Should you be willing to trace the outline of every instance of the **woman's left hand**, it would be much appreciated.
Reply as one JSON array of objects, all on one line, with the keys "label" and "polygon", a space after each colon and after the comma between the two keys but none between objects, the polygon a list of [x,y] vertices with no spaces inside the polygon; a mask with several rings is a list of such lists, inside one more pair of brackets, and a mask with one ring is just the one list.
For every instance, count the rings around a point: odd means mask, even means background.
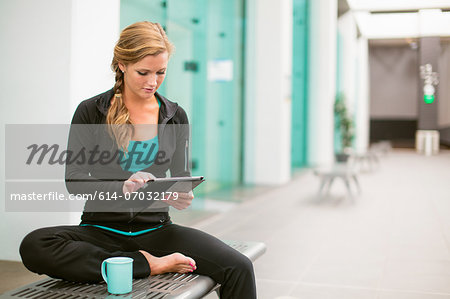
[{"label": "woman's left hand", "polygon": [[177,192],[177,196],[172,195],[167,199],[167,203],[171,206],[179,210],[185,209],[190,206],[194,197],[192,190],[188,193],[183,193]]}]

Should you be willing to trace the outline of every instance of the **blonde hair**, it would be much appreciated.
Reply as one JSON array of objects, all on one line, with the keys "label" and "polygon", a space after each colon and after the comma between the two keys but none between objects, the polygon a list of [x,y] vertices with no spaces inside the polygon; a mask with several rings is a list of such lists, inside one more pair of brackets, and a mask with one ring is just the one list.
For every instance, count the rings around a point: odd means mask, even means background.
[{"label": "blonde hair", "polygon": [[148,55],[157,55],[161,53],[166,52],[171,55],[174,49],[173,45],[169,40],[162,26],[158,23],[144,21],[132,24],[127,27],[121,32],[120,37],[114,48],[114,54],[111,67],[115,74],[114,97],[109,108],[106,118],[106,122],[108,126],[109,132],[116,141],[119,148],[126,152],[129,142],[131,139],[133,128],[128,109],[125,105],[122,96],[124,85],[124,75],[119,67],[119,63],[126,65],[136,63]]}]

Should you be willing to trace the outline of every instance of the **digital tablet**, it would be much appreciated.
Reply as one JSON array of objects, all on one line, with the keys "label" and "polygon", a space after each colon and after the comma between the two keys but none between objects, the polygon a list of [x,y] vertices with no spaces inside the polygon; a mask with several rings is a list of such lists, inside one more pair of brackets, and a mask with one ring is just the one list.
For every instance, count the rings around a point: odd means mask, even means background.
[{"label": "digital tablet", "polygon": [[156,178],[147,182],[143,187],[144,191],[161,192],[180,192],[187,193],[191,191],[199,185],[204,181],[204,176],[196,176],[194,177],[176,177]]}]

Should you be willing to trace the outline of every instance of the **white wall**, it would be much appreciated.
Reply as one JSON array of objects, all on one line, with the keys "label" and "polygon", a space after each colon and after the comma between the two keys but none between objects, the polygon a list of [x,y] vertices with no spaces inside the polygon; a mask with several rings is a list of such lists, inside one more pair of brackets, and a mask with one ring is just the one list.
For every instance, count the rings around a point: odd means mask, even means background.
[{"label": "white wall", "polygon": [[336,93],[336,52],[337,16],[337,0],[315,0],[310,2],[310,6],[309,17],[310,21],[309,44],[309,72],[308,121],[308,159],[311,165],[328,164],[334,162],[333,151],[334,114],[333,110]]},{"label": "white wall", "polygon": [[70,87],[70,92],[71,114],[74,112],[79,103],[83,100],[91,97],[107,90],[114,86],[114,74],[110,68],[113,55],[113,48],[119,36],[120,18],[120,0],[72,0],[71,26]]},{"label": "white wall", "polygon": [[417,118],[418,114],[418,104],[417,104],[420,81],[419,76],[419,66],[417,50],[412,49],[406,45],[401,45],[397,46],[370,46],[370,65],[370,117],[377,119],[398,119],[413,120]]},{"label": "white wall", "polygon": [[341,78],[342,86],[342,90],[345,96],[346,101],[349,113],[354,117],[357,94],[356,95],[357,88],[356,84],[357,84],[356,72],[357,62],[357,29],[355,20],[351,12],[348,12],[339,17],[337,25],[342,38],[342,72]]},{"label": "white wall", "polygon": [[369,108],[369,69],[368,46],[368,40],[363,37],[359,37],[357,44],[357,55],[358,59],[357,68],[358,83],[357,94],[357,102],[355,114],[355,125],[356,129],[355,142],[356,151],[360,153],[366,152],[369,144],[370,125]]},{"label": "white wall", "polygon": [[357,33],[357,25],[353,13],[348,12],[339,17],[338,22],[338,26],[342,39],[342,75],[341,79],[343,92],[345,96],[348,110],[355,122],[355,134],[354,145],[357,152],[363,153],[368,149],[369,135],[369,109],[368,105],[369,101],[368,86],[368,40],[362,37],[358,38]]},{"label": "white wall", "polygon": [[[74,108],[81,99],[92,96],[101,91],[112,86],[109,68],[112,47],[117,37],[119,18],[119,0],[17,0],[17,1],[0,1],[0,37],[3,45],[0,60],[3,69],[1,81],[2,99],[0,103],[1,125],[16,123],[21,124],[66,124],[70,123]],[[0,238],[2,242],[0,253],[0,260],[19,260],[18,247],[23,237],[32,230],[44,226],[79,223],[80,213],[34,213],[4,212],[4,184],[5,180],[4,171],[0,172]],[[4,170],[5,163],[3,145],[0,149],[0,164]],[[5,137],[3,128],[0,132],[2,141]]]},{"label": "white wall", "polygon": [[247,18],[246,79],[245,134],[245,162],[244,179],[246,183],[263,184],[280,184],[286,182],[290,179],[291,125],[291,98],[292,18],[293,13],[292,0],[273,1],[269,0],[247,0]]}]

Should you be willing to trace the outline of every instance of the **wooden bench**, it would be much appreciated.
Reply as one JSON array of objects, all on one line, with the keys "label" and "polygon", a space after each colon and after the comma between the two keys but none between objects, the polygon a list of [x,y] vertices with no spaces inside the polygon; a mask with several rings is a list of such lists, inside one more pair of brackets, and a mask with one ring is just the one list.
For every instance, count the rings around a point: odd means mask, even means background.
[{"label": "wooden bench", "polygon": [[[78,283],[49,278],[27,285],[0,295],[0,298],[25,298],[54,299],[58,298],[73,299],[122,298],[137,298],[168,299],[181,298],[185,299],[202,298],[211,292],[220,288],[212,279],[206,276],[191,274],[166,273],[161,275],[153,276],[143,279],[137,279],[133,280],[133,292],[121,296],[108,294],[105,282],[96,284]],[[266,251],[265,243],[255,242],[224,241],[229,245],[254,261]]]}]

